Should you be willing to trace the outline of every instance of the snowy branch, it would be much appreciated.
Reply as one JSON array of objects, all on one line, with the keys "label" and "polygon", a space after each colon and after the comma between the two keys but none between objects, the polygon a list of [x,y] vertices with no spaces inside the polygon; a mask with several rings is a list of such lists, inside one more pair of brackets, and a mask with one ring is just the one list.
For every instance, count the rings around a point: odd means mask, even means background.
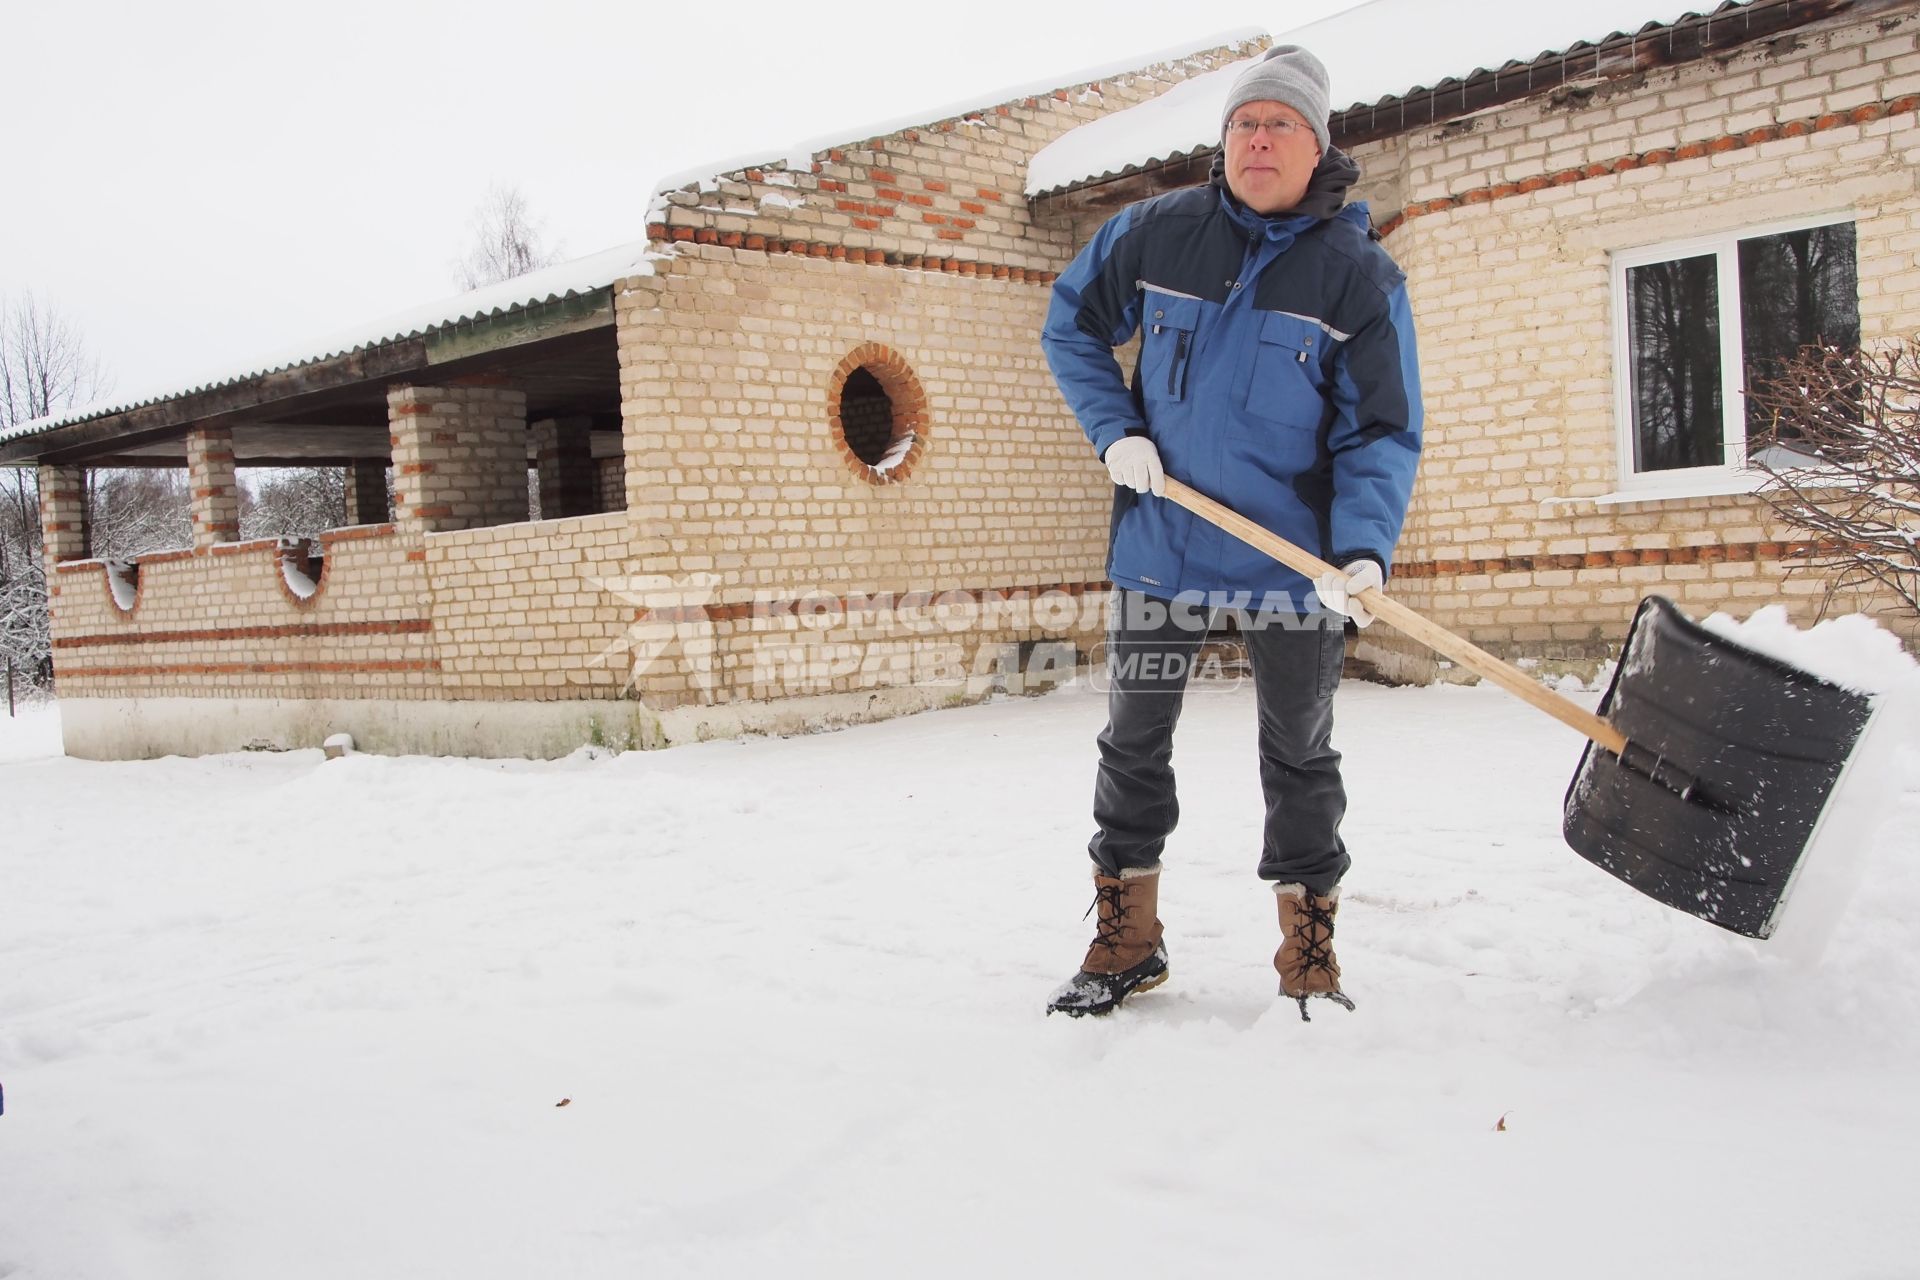
[{"label": "snowy branch", "polygon": [[240,537],[245,540],[269,537],[310,537],[345,524],[346,471],[339,467],[261,469],[250,472],[241,487]]},{"label": "snowy branch", "polygon": [[1760,494],[1783,521],[1808,537],[1793,549],[1794,558],[1830,577],[1830,595],[1845,587],[1878,584],[1920,613],[1920,548],[1916,548],[1916,530],[1920,530],[1920,339],[1876,353],[1808,347],[1784,367],[1779,377],[1759,382],[1749,390],[1750,400],[1770,418],[1770,429],[1750,441],[1752,462],[1769,476]]}]

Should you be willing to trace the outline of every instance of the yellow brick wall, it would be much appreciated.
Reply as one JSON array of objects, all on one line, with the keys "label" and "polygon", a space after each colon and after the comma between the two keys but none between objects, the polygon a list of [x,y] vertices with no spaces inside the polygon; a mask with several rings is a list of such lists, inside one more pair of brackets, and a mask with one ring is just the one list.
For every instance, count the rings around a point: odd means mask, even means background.
[{"label": "yellow brick wall", "polygon": [[[893,671],[936,662],[971,662],[978,646],[1059,634],[1078,636],[1084,649],[1098,633],[1098,600],[1048,603],[1046,609],[1094,616],[1092,626],[992,623],[960,630],[887,608],[865,632],[852,620],[843,634],[784,618],[778,605],[798,599],[931,593],[1083,588],[1103,580],[1108,480],[1058,396],[1036,340],[1050,292],[1042,285],[685,244],[666,274],[627,281],[617,297],[631,516],[650,571],[684,582],[712,581],[712,601],[737,613],[759,606],[760,618],[723,618],[717,628],[719,694],[730,697],[844,691],[895,680],[860,673],[863,662]],[[877,486],[844,461],[830,426],[829,396],[835,367],[850,351],[873,342],[901,355],[925,393],[927,420],[924,452],[905,481]],[[754,676],[791,639],[805,639],[808,652],[774,664],[803,670],[792,679]],[[665,674],[649,687],[659,695],[693,696]]]},{"label": "yellow brick wall", "polygon": [[624,513],[615,513],[431,534],[425,537],[426,567],[432,590],[443,696],[458,699],[509,698],[513,699],[619,698],[628,673],[624,636],[634,609],[620,597],[618,582],[629,572],[629,528]]},{"label": "yellow brick wall", "polygon": [[117,606],[107,576],[115,570],[97,560],[68,562],[52,576],[55,671],[62,697],[156,696],[367,697],[402,698],[436,696],[440,683],[436,637],[431,629],[431,597],[421,543],[378,526],[329,537],[319,589],[304,601],[288,588],[274,541],[222,544],[216,549],[146,555],[135,561],[132,608]]},{"label": "yellow brick wall", "polygon": [[71,562],[55,575],[56,672],[62,696],[227,696],[293,698],[577,699],[621,697],[628,672],[626,631],[634,615],[620,588],[629,567],[629,528],[623,513],[419,535],[380,528],[329,536],[319,588],[304,601],[288,588],[273,541],[221,545],[216,551],[160,553],[136,561],[137,592],[129,610],[116,605],[107,575],[122,571],[98,561]]}]

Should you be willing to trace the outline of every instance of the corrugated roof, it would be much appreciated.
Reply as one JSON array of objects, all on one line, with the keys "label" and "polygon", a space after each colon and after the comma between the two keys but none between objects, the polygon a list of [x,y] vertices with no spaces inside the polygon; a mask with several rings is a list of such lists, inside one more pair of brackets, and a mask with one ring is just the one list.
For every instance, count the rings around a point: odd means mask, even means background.
[{"label": "corrugated roof", "polygon": [[663,257],[645,240],[618,246],[448,298],[399,312],[300,346],[237,363],[190,382],[175,382],[138,395],[114,398],[29,421],[0,433],[0,442],[19,439],[74,424],[248,381],[262,376],[488,318],[502,316],[606,288],[621,278],[653,274],[652,261]]},{"label": "corrugated roof", "polygon": [[[1355,112],[1386,112],[1417,96],[1487,78],[1495,79],[1612,42],[1642,40],[1690,20],[1710,23],[1730,11],[1785,7],[1784,0],[1728,0],[1711,11],[1653,0],[1596,0],[1577,6],[1542,4],[1537,0],[1485,0],[1471,15],[1418,0],[1373,0],[1356,8],[1275,36],[1274,44],[1298,44],[1313,51],[1328,67],[1331,91],[1335,118]],[[1081,126],[1038,152],[1029,165],[1027,192],[1034,196],[1119,177],[1218,147],[1221,104],[1244,61],[1190,80],[1152,100]],[[1567,42],[1582,27],[1589,34]]]}]

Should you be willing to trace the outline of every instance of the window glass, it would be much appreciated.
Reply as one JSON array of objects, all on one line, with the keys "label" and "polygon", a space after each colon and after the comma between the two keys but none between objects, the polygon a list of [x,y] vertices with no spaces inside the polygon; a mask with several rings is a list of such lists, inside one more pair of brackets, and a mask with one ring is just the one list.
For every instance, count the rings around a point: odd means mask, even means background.
[{"label": "window glass", "polygon": [[1632,267],[1627,270],[1635,472],[1646,472],[1722,464],[1724,460],[1722,445],[1722,399],[1716,257],[1711,254]]},{"label": "window glass", "polygon": [[[1847,350],[1857,349],[1860,339],[1855,229],[1849,222],[1740,240],[1738,249],[1745,385],[1776,377],[1803,346],[1814,344],[1831,345]],[[1749,441],[1771,425],[1768,415],[1749,400],[1746,411],[1746,431]]]}]

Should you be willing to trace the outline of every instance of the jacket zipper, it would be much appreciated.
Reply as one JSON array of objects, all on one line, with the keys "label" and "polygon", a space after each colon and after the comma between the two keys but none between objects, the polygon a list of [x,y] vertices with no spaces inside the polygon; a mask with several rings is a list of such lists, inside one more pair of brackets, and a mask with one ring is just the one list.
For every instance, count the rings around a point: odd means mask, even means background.
[{"label": "jacket zipper", "polygon": [[1169,370],[1167,392],[1170,399],[1178,399],[1184,379],[1184,366],[1186,361],[1190,336],[1189,331],[1181,330],[1177,332],[1175,353]]}]

